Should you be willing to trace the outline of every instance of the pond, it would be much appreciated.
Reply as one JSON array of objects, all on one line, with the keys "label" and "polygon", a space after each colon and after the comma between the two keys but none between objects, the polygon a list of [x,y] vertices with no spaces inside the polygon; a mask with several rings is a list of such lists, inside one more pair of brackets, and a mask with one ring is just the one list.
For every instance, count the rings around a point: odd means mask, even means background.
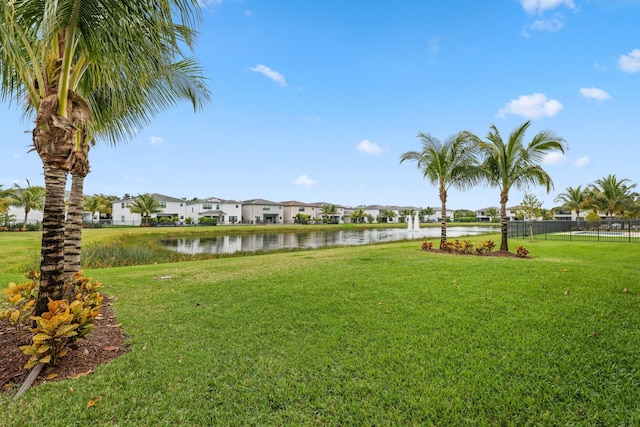
[{"label": "pond", "polygon": [[[440,227],[429,227],[416,230],[409,230],[405,228],[371,229],[309,232],[294,232],[243,234],[235,234],[196,238],[184,238],[164,239],[159,242],[164,247],[181,253],[190,254],[208,253],[213,254],[228,254],[238,252],[250,252],[286,249],[312,249],[330,246],[341,246],[364,245],[383,242],[389,242],[410,239],[438,238],[440,234]],[[500,229],[489,226],[473,226],[467,227],[447,227],[447,238],[455,238],[495,232]]]}]

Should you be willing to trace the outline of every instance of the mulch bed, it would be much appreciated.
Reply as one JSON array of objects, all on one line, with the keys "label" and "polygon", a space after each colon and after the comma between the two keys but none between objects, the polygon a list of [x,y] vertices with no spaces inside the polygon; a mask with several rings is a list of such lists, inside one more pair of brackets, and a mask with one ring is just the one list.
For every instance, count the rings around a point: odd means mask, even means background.
[{"label": "mulch bed", "polygon": [[[95,319],[95,329],[88,335],[87,339],[77,341],[70,349],[67,355],[58,359],[56,367],[45,367],[34,383],[35,385],[50,381],[56,381],[90,374],[97,366],[110,361],[125,353],[127,349],[126,339],[111,307],[111,301],[105,297],[99,316]],[[30,344],[31,334],[27,332],[19,333],[14,330],[8,330],[0,323],[0,390],[8,392],[16,391],[27,376],[30,370],[23,369],[29,358],[20,350],[18,346]]]}]

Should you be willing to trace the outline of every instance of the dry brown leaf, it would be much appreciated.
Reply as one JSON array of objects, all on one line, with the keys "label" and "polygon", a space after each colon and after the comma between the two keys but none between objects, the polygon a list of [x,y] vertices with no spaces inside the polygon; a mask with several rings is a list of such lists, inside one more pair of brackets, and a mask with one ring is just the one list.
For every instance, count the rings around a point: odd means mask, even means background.
[{"label": "dry brown leaf", "polygon": [[90,370],[88,371],[79,373],[70,375],[67,377],[73,379],[88,375],[93,371]]},{"label": "dry brown leaf", "polygon": [[56,373],[51,373],[45,376],[45,380],[50,380],[57,377],[59,375]]},{"label": "dry brown leaf", "polygon": [[90,408],[94,406],[98,401],[102,399],[102,396],[96,396],[87,403],[87,408]]},{"label": "dry brown leaf", "polygon": [[116,351],[120,350],[120,347],[114,346],[107,346],[102,348],[106,351]]},{"label": "dry brown leaf", "polygon": [[106,326],[110,327],[121,327],[122,325],[122,323],[117,323],[119,324],[109,325]]}]

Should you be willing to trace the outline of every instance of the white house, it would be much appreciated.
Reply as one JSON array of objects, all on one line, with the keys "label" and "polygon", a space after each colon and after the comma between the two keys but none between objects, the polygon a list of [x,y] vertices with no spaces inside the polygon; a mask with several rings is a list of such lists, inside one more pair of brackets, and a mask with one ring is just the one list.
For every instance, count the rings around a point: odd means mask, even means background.
[{"label": "white house", "polygon": [[[149,215],[153,218],[167,217],[172,218],[177,217],[180,222],[185,220],[187,202],[185,200],[155,193],[150,195],[158,202],[160,212]],[[113,225],[140,225],[141,221],[141,215],[130,211],[131,204],[136,200],[136,196],[132,198],[122,199],[112,202],[112,217]]]},{"label": "white house", "polygon": [[495,210],[496,215],[495,218],[499,218],[499,207],[491,206],[489,207],[488,207],[476,210],[476,217],[477,221],[482,222],[491,222],[493,218],[487,214],[491,210]]},{"label": "white house", "polygon": [[[23,223],[25,219],[25,211],[24,207],[14,206],[8,206],[8,211],[7,213],[12,220],[10,221],[13,223]],[[43,211],[31,209],[27,216],[27,224],[32,224],[41,223],[43,219]]]},{"label": "white house", "polygon": [[252,199],[250,200],[242,201],[242,222],[250,224],[279,224],[283,223],[284,208],[282,204],[263,199]]},{"label": "white house", "polygon": [[213,197],[201,199],[187,203],[185,218],[191,218],[196,225],[201,218],[212,218],[217,220],[217,224],[235,224],[240,222],[242,217],[242,203],[238,201],[220,199]]}]

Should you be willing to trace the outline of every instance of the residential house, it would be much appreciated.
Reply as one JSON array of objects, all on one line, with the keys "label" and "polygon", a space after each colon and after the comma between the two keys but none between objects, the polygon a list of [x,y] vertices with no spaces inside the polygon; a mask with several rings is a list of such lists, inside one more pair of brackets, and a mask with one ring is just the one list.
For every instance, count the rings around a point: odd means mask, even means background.
[{"label": "residential house", "polygon": [[242,218],[242,202],[231,200],[226,200],[214,197],[204,199],[200,199],[193,201],[187,203],[185,218],[190,218],[196,224],[200,222],[200,218],[204,218],[215,219],[219,225],[230,224],[235,224],[240,222]]},{"label": "residential house", "polygon": [[345,211],[349,208],[344,207],[344,206],[332,203],[324,202],[316,202],[312,204],[317,207],[317,219],[325,219],[323,212],[323,206],[335,206],[336,210],[335,213],[325,220],[331,223],[344,223],[346,219]]},{"label": "residential house", "polygon": [[283,207],[283,224],[289,224],[300,223],[305,221],[313,221],[318,218],[320,208],[318,205],[314,204],[305,203],[297,201],[286,201],[279,204]]},{"label": "residential house", "polygon": [[283,208],[282,204],[263,199],[250,199],[242,202],[242,222],[249,224],[279,224],[283,223]]},{"label": "residential house", "polygon": [[[185,200],[155,193],[150,195],[158,202],[160,212],[149,215],[152,218],[163,218],[161,217],[177,218],[182,223],[185,219],[187,202]],[[112,202],[112,217],[113,225],[140,225],[142,218],[140,214],[131,212],[130,208],[137,197],[122,199]]]},{"label": "residential house", "polygon": [[476,210],[476,217],[477,221],[482,222],[491,222],[493,218],[493,217],[492,217],[488,215],[488,211],[493,210],[498,214],[495,218],[499,218],[499,207],[491,206],[492,207],[488,207]]}]

